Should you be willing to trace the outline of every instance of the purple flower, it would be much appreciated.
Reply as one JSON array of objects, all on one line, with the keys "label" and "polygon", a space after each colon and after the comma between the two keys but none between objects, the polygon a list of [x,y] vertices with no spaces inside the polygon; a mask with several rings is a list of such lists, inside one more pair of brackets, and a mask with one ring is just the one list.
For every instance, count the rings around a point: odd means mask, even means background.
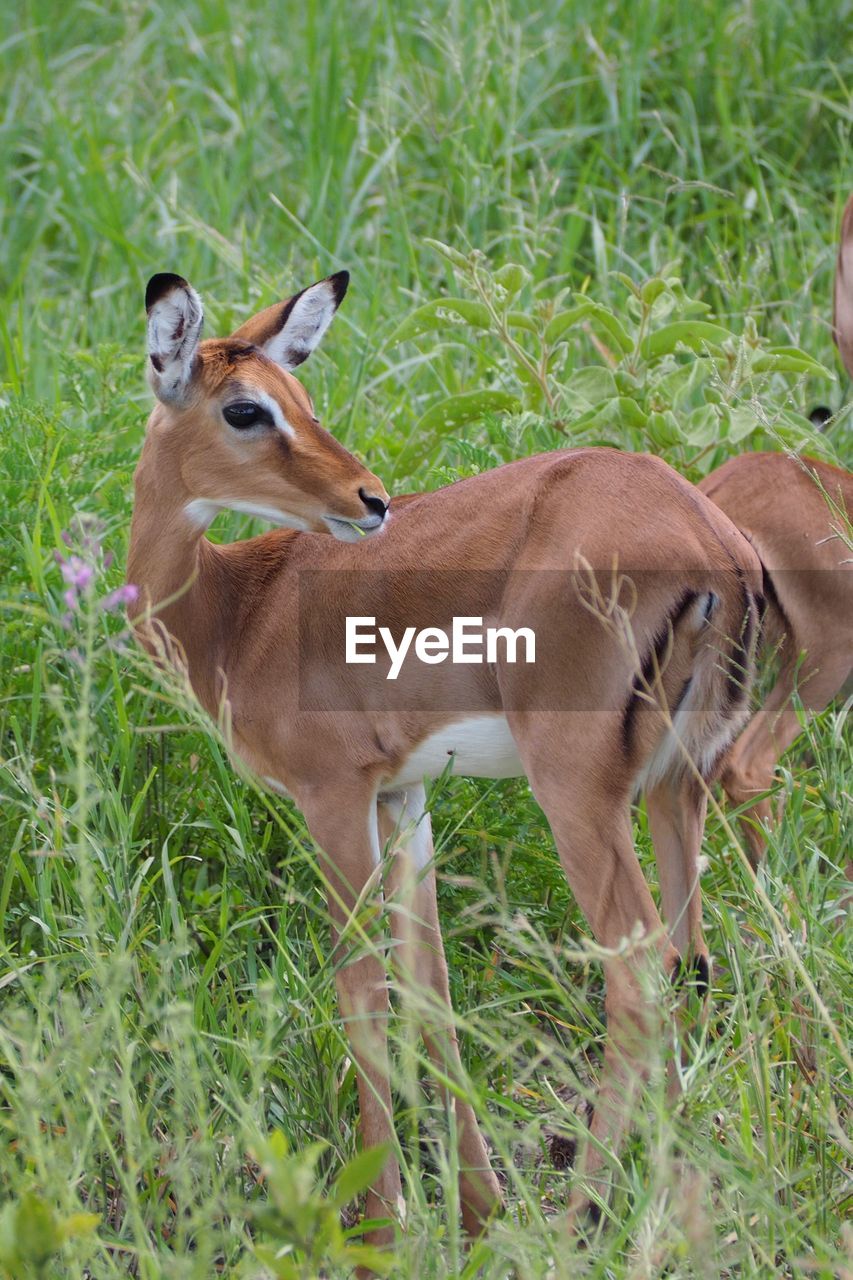
[{"label": "purple flower", "polygon": [[63,579],[73,587],[84,591],[92,583],[94,576],[94,571],[93,567],[77,555],[73,555],[67,559],[60,561],[60,567]]},{"label": "purple flower", "polygon": [[[111,551],[104,551],[100,538],[103,526],[93,517],[77,516],[70,531],[61,532],[62,543],[78,550],[66,556],[59,549],[54,553],[65,587],[62,598],[68,610],[59,620],[64,629],[72,629],[75,615],[79,612],[84,596],[89,596],[99,574],[113,563],[114,556]],[[106,613],[135,603],[139,596],[138,588],[132,584],[126,584],[109,593],[99,601],[99,607]]]},{"label": "purple flower", "polygon": [[125,584],[108,594],[101,603],[101,607],[106,611],[110,611],[123,605],[127,605],[135,603],[139,594],[137,586],[133,584]]}]

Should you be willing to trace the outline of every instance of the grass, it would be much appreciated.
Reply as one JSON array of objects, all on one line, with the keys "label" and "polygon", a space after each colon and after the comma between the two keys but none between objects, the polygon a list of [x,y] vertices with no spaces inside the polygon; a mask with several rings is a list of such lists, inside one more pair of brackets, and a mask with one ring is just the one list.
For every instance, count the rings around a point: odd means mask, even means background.
[{"label": "grass", "polygon": [[[256,1256],[264,1242],[293,1243],[296,1275],[317,1274],[316,1244],[329,1225],[321,1193],[355,1152],[355,1081],[335,1012],[327,924],[311,845],[299,814],[237,778],[200,715],[153,675],[93,599],[121,581],[134,467],[149,399],[143,380],[142,289],[154,270],[181,270],[205,295],[211,332],[225,332],[256,308],[342,265],[354,272],[350,296],[305,379],[326,423],[397,492],[574,438],[656,449],[695,478],[734,449],[809,440],[803,413],[817,397],[841,408],[846,387],[793,370],[714,390],[728,428],[696,443],[655,412],[652,366],[633,371],[643,425],[584,418],[576,369],[608,365],[595,331],[578,325],[553,359],[554,412],[540,401],[499,334],[448,325],[399,343],[393,333],[418,304],[474,286],[428,239],[525,267],[517,306],[541,327],[560,290],[582,291],[628,323],[635,319],[620,272],[638,284],[677,258],[683,287],[734,332],[800,348],[835,372],[829,306],[835,231],[851,173],[853,11],[848,3],[544,2],[438,5],[339,3],[238,7],[202,0],[181,6],[25,0],[0,33],[2,205],[2,651],[0,665],[0,1264],[10,1275],[187,1280],[274,1274]],[[572,1176],[560,1155],[578,1131],[603,1032],[601,973],[526,784],[457,782],[434,788],[440,895],[470,1091],[506,1176],[510,1212],[468,1256],[457,1225],[452,1152],[428,1068],[397,1021],[397,1116],[410,1229],[393,1256],[395,1277],[849,1277],[849,1083],[838,1041],[849,1040],[850,952],[844,925],[851,760],[842,706],[811,724],[781,771],[787,809],[756,889],[719,814],[708,820],[705,916],[716,965],[712,1017],[687,1071],[685,1100],[673,1113],[653,1086],[618,1171],[613,1218],[583,1253],[551,1233]],[[100,564],[91,604],[66,631],[55,552],[80,513],[95,518],[114,563]],[[425,416],[442,399],[482,389],[519,398],[517,415],[481,411],[458,431]],[[849,420],[840,412],[818,449],[849,462]],[[223,516],[214,536],[242,537],[254,527]],[[648,841],[640,814],[639,847],[652,881]],[[329,1246],[328,1275],[347,1273]]]}]

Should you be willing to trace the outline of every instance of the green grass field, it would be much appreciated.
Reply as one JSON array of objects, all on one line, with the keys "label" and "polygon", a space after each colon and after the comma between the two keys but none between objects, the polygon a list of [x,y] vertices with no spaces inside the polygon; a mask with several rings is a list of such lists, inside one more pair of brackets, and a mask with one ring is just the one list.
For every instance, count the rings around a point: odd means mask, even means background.
[{"label": "green grass field", "polygon": [[[356,1151],[356,1083],[336,1014],[329,936],[314,850],[298,813],[238,779],[204,719],[124,641],[121,616],[96,602],[122,581],[135,463],[151,398],[144,383],[144,283],[154,271],[180,271],[204,294],[209,334],[227,332],[258,307],[344,266],[353,278],[340,318],[303,377],[326,424],[397,492],[430,486],[519,455],[581,441],[657,451],[694,480],[738,449],[803,447],[851,464],[846,382],[830,338],[831,284],[839,213],[853,182],[853,8],[848,0],[640,0],[436,3],[158,4],[24,0],[0,22],[2,242],[0,826],[0,1275],[22,1278],[346,1276],[351,1206],[341,1221],[334,1180]],[[851,759],[839,705],[811,724],[781,767],[785,817],[756,885],[719,811],[708,818],[704,913],[715,966],[712,1012],[673,1113],[653,1083],[617,1172],[611,1217],[584,1250],[556,1230],[572,1177],[565,1154],[579,1131],[603,1036],[602,974],[526,783],[447,782],[432,790],[443,917],[469,1089],[505,1176],[508,1213],[469,1254],[458,1224],[453,1147],[422,1050],[395,1021],[397,1124],[410,1228],[388,1264],[393,1277],[850,1277],[850,946],[844,926]],[[56,554],[87,529],[102,545],[86,606],[68,622]],[[659,331],[704,315],[725,331],[690,353]],[[804,414],[818,399],[839,411],[822,438],[813,437]],[[258,532],[245,518],[222,516],[211,533],[222,540]],[[637,815],[640,855],[654,881],[643,815]]]}]

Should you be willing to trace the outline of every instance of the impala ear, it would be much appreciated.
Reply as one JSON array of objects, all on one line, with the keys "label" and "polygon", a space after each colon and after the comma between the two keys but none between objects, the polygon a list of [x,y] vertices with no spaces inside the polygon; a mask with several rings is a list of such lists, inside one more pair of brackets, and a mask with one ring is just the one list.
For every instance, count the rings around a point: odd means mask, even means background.
[{"label": "impala ear", "polygon": [[187,397],[196,352],[203,324],[203,309],[199,296],[186,280],[172,273],[159,273],[151,278],[146,289],[145,302],[148,318],[147,328],[150,382],[157,398],[168,404],[181,404]]},{"label": "impala ear", "polygon": [[274,304],[255,315],[238,328],[232,336],[250,343],[260,348],[266,356],[288,371],[300,365],[312,352],[323,338],[348,287],[349,275],[348,271],[341,271],[310,286],[283,303]]},{"label": "impala ear", "polygon": [[834,285],[833,336],[849,376],[853,379],[853,194],[848,199],[843,213]]}]

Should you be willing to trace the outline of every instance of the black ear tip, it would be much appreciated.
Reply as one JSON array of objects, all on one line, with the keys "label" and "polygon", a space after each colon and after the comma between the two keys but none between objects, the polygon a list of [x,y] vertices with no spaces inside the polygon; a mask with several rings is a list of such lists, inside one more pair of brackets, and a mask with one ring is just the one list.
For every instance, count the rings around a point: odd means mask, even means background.
[{"label": "black ear tip", "polygon": [[340,305],[348,289],[350,278],[350,273],[346,270],[342,270],[332,275],[327,278],[332,287],[335,299],[336,306]]},{"label": "black ear tip", "polygon": [[173,273],[158,273],[151,277],[147,285],[145,295],[145,306],[147,312],[168,293],[177,288],[188,288],[188,282],[182,277]]}]

